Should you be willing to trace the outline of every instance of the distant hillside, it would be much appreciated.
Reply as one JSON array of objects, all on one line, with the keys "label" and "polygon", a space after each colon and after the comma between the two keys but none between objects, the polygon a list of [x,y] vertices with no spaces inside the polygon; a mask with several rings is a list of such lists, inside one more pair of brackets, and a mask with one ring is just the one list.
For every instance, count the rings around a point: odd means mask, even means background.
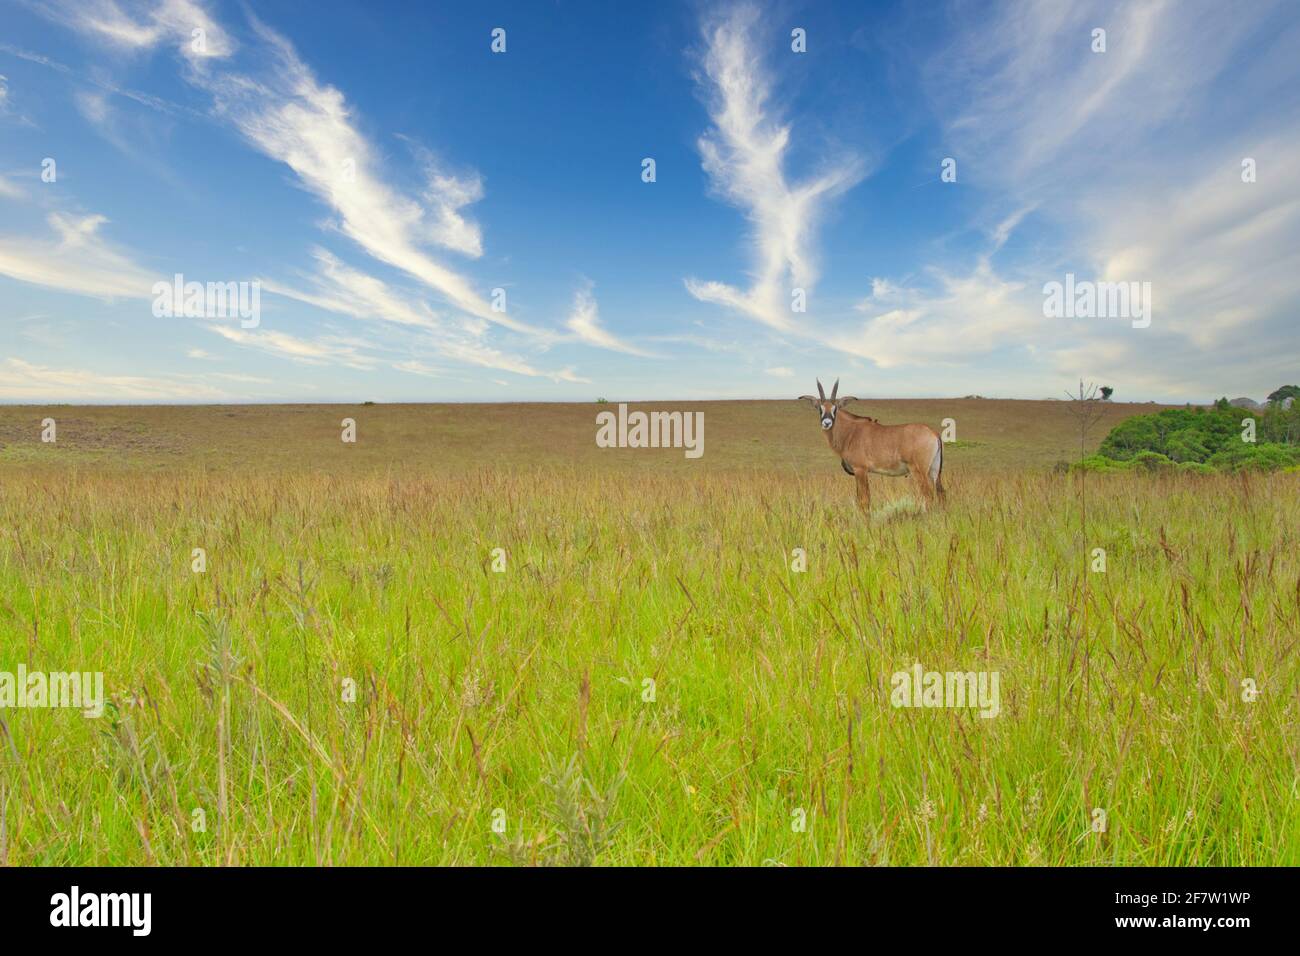
[{"label": "distant hillside", "polygon": [[[673,473],[739,469],[807,473],[837,468],[811,410],[792,396],[789,401],[677,402],[638,404],[632,408],[705,412],[705,453],[693,462],[674,449],[601,449],[595,443],[597,411],[618,408],[616,396],[609,403],[202,406],[0,406],[0,472],[12,467],[104,469],[377,472],[439,473],[507,470],[515,472],[550,466]],[[866,399],[848,408],[886,423],[924,422],[939,430],[947,417],[955,420],[957,443],[948,447],[945,468],[1044,468],[1079,457],[1078,433],[1065,402],[980,399]],[[1089,451],[1117,423],[1162,407],[1149,404],[1104,403]],[[57,443],[40,442],[40,421],[48,415],[57,421]],[[356,420],[357,443],[349,445],[339,440],[344,417]]]}]

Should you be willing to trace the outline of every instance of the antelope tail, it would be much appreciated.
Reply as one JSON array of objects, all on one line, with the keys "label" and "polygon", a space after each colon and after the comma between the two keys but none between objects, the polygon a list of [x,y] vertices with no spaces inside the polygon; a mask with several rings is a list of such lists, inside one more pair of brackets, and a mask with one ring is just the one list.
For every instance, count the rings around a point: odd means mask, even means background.
[{"label": "antelope tail", "polygon": [[939,498],[944,497],[944,490],[941,479],[943,460],[943,440],[936,435],[938,442],[936,451],[929,468],[929,476]]}]

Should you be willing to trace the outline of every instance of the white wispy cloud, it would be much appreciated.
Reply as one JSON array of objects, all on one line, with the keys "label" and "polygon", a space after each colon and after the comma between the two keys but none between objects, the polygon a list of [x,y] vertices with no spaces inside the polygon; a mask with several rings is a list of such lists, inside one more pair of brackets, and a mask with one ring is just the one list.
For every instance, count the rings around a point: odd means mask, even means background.
[{"label": "white wispy cloud", "polygon": [[22,236],[0,236],[0,274],[26,282],[99,298],[150,298],[152,285],[159,278],[135,263],[130,255],[105,239],[100,232],[108,220],[102,215],[76,215],[54,211],[46,217],[53,238]]},{"label": "white wispy cloud", "polygon": [[1240,181],[1241,148],[1221,148],[1196,164],[1194,176],[1173,183],[1159,177],[1133,184],[1125,199],[1125,215],[1110,216],[1111,198],[1102,194],[1081,200],[1080,207],[1091,227],[1084,243],[1090,258],[1098,264],[1099,278],[1115,282],[1139,278],[1151,282],[1159,297],[1157,306],[1159,319],[1202,349],[1215,349],[1232,336],[1247,334],[1250,325],[1284,313],[1294,322],[1294,305],[1300,297],[1300,198],[1295,187],[1300,180],[1300,121],[1290,129],[1250,145],[1261,171],[1253,184]]},{"label": "white wispy cloud", "polygon": [[958,270],[933,265],[924,270],[925,282],[897,283],[878,277],[871,280],[871,293],[853,308],[868,317],[863,323],[823,331],[822,341],[846,354],[867,359],[882,369],[908,365],[959,365],[995,350],[1029,344],[1053,333],[1041,316],[1042,295],[1037,286],[999,274],[992,259],[1006,243],[1031,209],[1025,206],[993,224],[984,237],[973,267]]},{"label": "white wispy cloud", "polygon": [[445,369],[424,362],[413,360],[404,360],[392,363],[392,368],[399,371],[426,377],[440,377],[446,374]]},{"label": "white wispy cloud", "polygon": [[[1111,179],[1131,166],[1138,132],[1170,142],[1171,124],[1181,124],[1276,2],[1267,0],[1250,5],[1250,15],[1223,3],[1156,0],[1139,4],[1108,0],[1080,0],[1071,4],[1003,2],[977,13],[969,9],[955,23],[954,40],[927,63],[922,75],[959,156],[978,164],[982,177],[995,177],[1020,193],[1057,192],[1062,184],[1103,175]],[[1106,52],[1092,52],[1092,30],[1106,30]]]},{"label": "white wispy cloud", "polygon": [[192,63],[231,56],[236,47],[234,40],[208,13],[203,5],[192,0],[161,0],[155,3],[133,4],[128,8],[114,0],[49,0],[35,7],[51,19],[85,35],[127,51],[145,51],[163,44],[169,45]]},{"label": "white wispy cloud", "polygon": [[[356,243],[368,255],[416,280],[424,295],[402,291],[322,248],[311,250],[315,268],[297,285],[263,277],[262,289],[368,323],[393,323],[420,329],[425,337],[412,343],[413,350],[444,360],[559,381],[583,381],[569,368],[546,370],[486,342],[489,326],[495,324],[534,340],[544,348],[564,338],[494,310],[470,279],[433,254],[434,248],[476,259],[483,255],[482,229],[466,211],[485,194],[482,178],[476,171],[455,171],[434,152],[405,137],[423,174],[423,186],[411,193],[391,182],[378,150],[358,129],[356,118],[341,90],[319,81],[288,40],[249,15],[255,40],[245,61],[260,64],[252,73],[227,60],[237,47],[233,39],[197,2],[176,0],[128,6],[105,0],[87,5],[57,2],[43,12],[60,23],[124,49],[141,50],[177,43],[190,64],[184,78],[212,97],[214,114],[265,156],[289,166],[302,186],[334,211],[328,227]],[[299,362],[374,368],[387,360],[382,353],[326,335],[297,335],[268,327],[252,330],[215,326],[210,330],[234,344]],[[117,126],[106,93],[131,93],[100,81],[75,93],[79,111],[112,141]],[[15,243],[8,273],[57,286],[62,271],[39,274],[31,256],[20,256]],[[194,29],[203,29],[208,46],[200,63],[185,49]],[[16,50],[19,55],[73,76],[72,69],[40,55]],[[423,298],[434,294],[451,311],[435,312]],[[64,283],[66,291],[86,291],[103,283]],[[119,253],[124,275],[138,274]]]},{"label": "white wispy cloud", "polygon": [[[1300,292],[1300,206],[1293,194],[1300,161],[1300,115],[1283,104],[1296,102],[1293,59],[1284,50],[1284,29],[1272,46],[1261,42],[1277,4],[1263,0],[1247,15],[1219,4],[1130,4],[1095,0],[1067,5],[1007,3],[957,22],[956,39],[925,68],[926,81],[955,153],[967,169],[978,168],[996,209],[1010,209],[987,229],[991,242],[973,269],[954,278],[943,266],[921,270],[935,281],[892,291],[893,299],[859,306],[873,315],[859,334],[842,336],[836,346],[884,365],[974,362],[994,350],[1019,349],[1044,374],[1114,376],[1168,394],[1195,392],[1213,380],[1242,391],[1263,375]],[[1152,328],[1136,329],[1116,320],[1050,320],[1041,315],[1043,282],[1061,280],[1067,270],[1098,281],[1150,282],[1156,307]],[[998,268],[993,258],[1030,212],[1061,235],[1059,242]],[[1234,81],[1232,96],[1278,106],[1256,112],[1225,109],[1229,101],[1217,87],[1226,67],[1247,57],[1251,73]],[[1240,164],[1252,155],[1271,175],[1243,184]],[[1092,52],[1092,29],[1107,29],[1107,52]]]},{"label": "white wispy cloud", "polygon": [[99,91],[79,91],[74,97],[74,101],[80,113],[93,124],[102,125],[108,120],[109,110],[106,95]]},{"label": "white wispy cloud", "polygon": [[83,369],[51,366],[33,363],[13,356],[0,361],[0,393],[8,399],[27,399],[43,401],[222,401],[246,397],[182,376],[148,376],[104,374]]},{"label": "white wispy cloud", "polygon": [[458,310],[521,333],[539,335],[544,333],[495,310],[467,277],[433,256],[427,247],[434,245],[474,257],[482,254],[480,229],[464,217],[462,209],[482,196],[482,183],[475,176],[457,177],[430,166],[428,181],[419,200],[384,180],[378,153],[356,126],[345,96],[336,88],[320,82],[286,39],[254,19],[253,26],[264,47],[266,67],[256,78],[233,72],[213,71],[195,76],[195,82],[213,94],[217,114],[232,124],[249,143],[268,156],[291,167],[303,187],[327,204],[338,216],[331,225],[379,261],[407,273]]},{"label": "white wispy cloud", "polygon": [[87,89],[78,91],[74,95],[73,100],[78,111],[89,124],[108,142],[121,152],[139,158],[139,152],[129,135],[123,133],[120,127],[120,119],[109,99],[109,93],[100,89]]},{"label": "white wispy cloud", "polygon": [[307,278],[312,289],[303,290],[268,279],[262,280],[263,290],[295,299],[332,312],[362,319],[379,320],[436,329],[442,325],[437,315],[422,302],[399,293],[377,278],[347,265],[326,249],[317,246],[311,251],[317,270]]},{"label": "white wispy cloud", "polygon": [[587,283],[577,291],[571,312],[565,324],[568,329],[582,342],[609,350],[642,357],[657,357],[653,354],[623,341],[608,331],[601,323],[593,284]]},{"label": "white wispy cloud", "polygon": [[1300,300],[1300,202],[1293,187],[1300,174],[1300,125],[1254,141],[1250,149],[1262,172],[1255,183],[1241,182],[1239,148],[1224,147],[1188,163],[1187,178],[1172,182],[1158,174],[1125,183],[1121,196],[1125,216],[1109,215],[1118,194],[1111,188],[1080,198],[1081,248],[1101,281],[1150,281],[1155,314],[1150,329],[1111,332],[1089,322],[1053,356],[1056,368],[1098,370],[1174,395],[1202,389],[1239,394],[1264,392],[1294,377],[1297,350],[1296,307]]},{"label": "white wispy cloud", "polygon": [[[538,368],[526,359],[502,351],[486,343],[484,323],[471,318],[462,320],[436,313],[421,300],[392,287],[375,277],[346,265],[330,252],[318,247],[312,251],[317,268],[309,279],[311,287],[307,291],[264,279],[263,287],[266,291],[292,298],[331,312],[370,322],[382,322],[413,327],[426,333],[408,343],[410,347],[433,353],[442,359],[534,377],[547,377],[564,381],[573,380],[571,371],[552,372]],[[252,344],[255,339],[245,338],[243,344]]]},{"label": "white wispy cloud", "polygon": [[765,21],[759,7],[743,4],[706,23],[702,81],[706,87],[712,128],[697,143],[705,169],[719,194],[744,212],[752,227],[750,238],[753,251],[752,285],[746,290],[718,281],[686,280],[687,289],[698,299],[732,308],[779,330],[792,326],[791,295],[796,287],[810,293],[818,277],[813,247],[818,220],[828,201],[858,182],[865,173],[863,160],[853,155],[827,160],[819,173],[803,181],[791,183],[784,169],[792,131],[771,104],[771,84],[755,34]]},{"label": "white wispy cloud", "polygon": [[416,157],[423,171],[427,185],[421,193],[426,205],[429,239],[436,244],[474,258],[482,257],[483,253],[482,231],[478,223],[462,214],[463,209],[481,200],[484,195],[484,183],[480,174],[473,171],[456,174],[430,149],[407,136],[399,134],[398,138],[405,142]]},{"label": "white wispy cloud", "polygon": [[77,70],[46,55],[5,43],[0,43],[0,51],[25,61],[34,63],[70,78],[108,93],[122,97],[161,113],[169,115],[184,114],[194,118],[204,118],[202,114],[190,107],[178,104],[158,96],[130,88],[122,87],[105,79],[99,70],[85,71]]},{"label": "white wispy cloud", "polygon": [[219,324],[207,325],[211,331],[232,342],[305,364],[316,365],[339,365],[361,370],[372,370],[378,359],[365,353],[355,342],[329,335],[309,339],[268,328],[247,329]]},{"label": "white wispy cloud", "polygon": [[[770,104],[772,82],[755,48],[755,10],[743,5],[706,25],[705,77],[710,85],[713,128],[701,145],[705,169],[722,193],[748,214],[758,255],[751,289],[691,280],[687,286],[696,297],[728,306],[794,336],[885,368],[965,366],[977,381],[981,363],[994,354],[1042,377],[1094,372],[1178,395],[1210,378],[1237,383],[1275,373],[1275,344],[1300,292],[1300,203],[1293,198],[1300,132],[1293,58],[1285,51],[1295,26],[1269,20],[1279,4],[1264,0],[1247,15],[1220,4],[1086,0],[1073,4],[1003,3],[981,11],[952,7],[953,38],[921,71],[950,150],[965,170],[977,170],[984,208],[968,230],[983,239],[908,270],[905,277],[878,276],[855,309],[863,318],[819,314],[817,323],[793,324],[788,291],[812,271],[801,253],[815,239],[815,217],[802,217],[782,172],[789,134]],[[1133,329],[1123,320],[1049,320],[1042,315],[1042,286],[1068,270],[1085,279],[1152,282],[1157,314],[1152,329]],[[1242,112],[1221,90],[1224,70],[1245,61],[1251,68],[1233,81],[1232,96],[1272,107]],[[1253,184],[1240,182],[1240,161],[1249,154],[1272,174]],[[1007,254],[1010,239],[1032,221],[1041,240]],[[855,176],[842,172],[813,198],[831,197]],[[1092,53],[1092,29],[1107,29],[1107,52]]]},{"label": "white wispy cloud", "polygon": [[1041,295],[1024,284],[999,277],[985,259],[969,273],[954,276],[934,267],[928,271],[932,281],[923,288],[893,288],[887,295],[874,297],[857,306],[870,317],[860,324],[823,333],[824,343],[846,354],[869,360],[882,369],[906,365],[959,365],[993,350],[1031,341],[1042,332]]}]

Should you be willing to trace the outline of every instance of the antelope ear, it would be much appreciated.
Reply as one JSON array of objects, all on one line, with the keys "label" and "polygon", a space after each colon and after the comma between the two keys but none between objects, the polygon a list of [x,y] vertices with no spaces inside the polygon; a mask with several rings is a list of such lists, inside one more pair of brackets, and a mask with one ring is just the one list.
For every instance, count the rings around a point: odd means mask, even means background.
[{"label": "antelope ear", "polygon": [[810,395],[801,395],[798,400],[801,401],[807,401],[815,407],[819,404],[818,399]]},{"label": "antelope ear", "polygon": [[842,407],[848,403],[858,401],[856,397],[848,396],[850,397],[843,397],[839,398],[835,401],[836,407]]}]

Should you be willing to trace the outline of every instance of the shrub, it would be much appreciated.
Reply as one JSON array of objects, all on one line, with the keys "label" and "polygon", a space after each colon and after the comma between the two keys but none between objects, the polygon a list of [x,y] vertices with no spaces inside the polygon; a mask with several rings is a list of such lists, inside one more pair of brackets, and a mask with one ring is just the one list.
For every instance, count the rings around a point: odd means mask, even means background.
[{"label": "shrub", "polygon": [[[1259,412],[1233,407],[1221,400],[1212,407],[1170,409],[1151,415],[1137,416],[1120,423],[1103,440],[1097,453],[1079,466],[1090,471],[1112,471],[1118,469],[1137,469],[1148,472],[1175,469],[1185,473],[1204,473],[1208,471],[1274,470],[1289,467],[1300,462],[1300,410],[1272,406]],[[1247,419],[1254,419],[1257,443],[1243,442],[1243,422]]]},{"label": "shrub", "polygon": [[1075,469],[1092,472],[1115,473],[1128,470],[1127,462],[1117,461],[1099,454],[1095,454],[1086,457],[1072,467]]},{"label": "shrub", "polygon": [[1149,472],[1171,470],[1175,464],[1168,456],[1152,451],[1140,451],[1130,460],[1129,467],[1134,470],[1143,470]]},{"label": "shrub", "polygon": [[1172,435],[1166,443],[1169,458],[1179,463],[1203,463],[1211,454],[1207,443],[1209,439],[1203,433],[1192,429]]},{"label": "shrub", "polygon": [[1208,464],[1218,470],[1234,472],[1249,470],[1269,471],[1283,468],[1300,463],[1300,447],[1271,443],[1262,443],[1256,444],[1240,443],[1236,446],[1225,448],[1211,457]]},{"label": "shrub", "polygon": [[1139,451],[1156,447],[1161,444],[1159,432],[1155,420],[1155,416],[1137,416],[1122,423],[1114,428],[1102,443],[1099,449],[1099,454],[1118,461],[1125,461],[1131,459]]}]

